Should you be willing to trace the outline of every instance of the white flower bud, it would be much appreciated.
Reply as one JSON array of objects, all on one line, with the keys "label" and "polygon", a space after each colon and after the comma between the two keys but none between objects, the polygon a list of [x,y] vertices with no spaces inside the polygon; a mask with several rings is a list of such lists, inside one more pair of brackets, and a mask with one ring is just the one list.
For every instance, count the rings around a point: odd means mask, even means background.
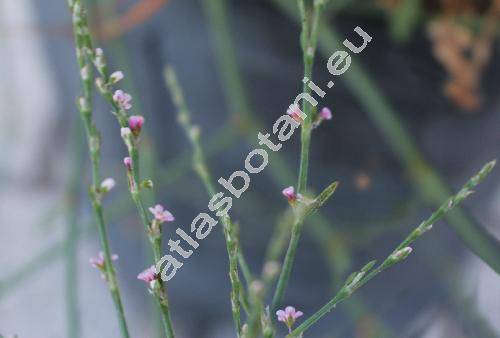
[{"label": "white flower bud", "polygon": [[129,150],[132,149],[133,142],[133,138],[131,129],[127,127],[123,127],[120,131],[121,131],[121,136],[125,144]]},{"label": "white flower bud", "polygon": [[97,88],[101,94],[105,94],[107,90],[106,86],[102,78],[101,77],[97,77],[99,78],[96,78],[95,83]]},{"label": "white flower bud", "polygon": [[89,79],[89,69],[87,65],[85,65],[85,66],[81,68],[80,73],[83,80],[85,81]]},{"label": "white flower bud", "polygon": [[114,71],[110,76],[109,80],[110,84],[115,84],[122,80],[124,77],[124,75],[122,71]]},{"label": "white flower bud", "polygon": [[107,179],[103,180],[100,186],[100,188],[103,193],[107,193],[108,192],[115,187],[116,183],[114,179],[112,178],[105,178]]}]

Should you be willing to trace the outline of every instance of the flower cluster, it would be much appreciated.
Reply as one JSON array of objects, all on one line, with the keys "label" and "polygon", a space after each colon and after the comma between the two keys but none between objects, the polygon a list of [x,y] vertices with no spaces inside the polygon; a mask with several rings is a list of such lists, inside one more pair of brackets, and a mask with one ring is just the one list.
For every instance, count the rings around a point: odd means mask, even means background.
[{"label": "flower cluster", "polygon": [[163,206],[159,204],[158,204],[154,207],[150,207],[149,210],[153,215],[154,216],[154,220],[160,223],[169,222],[174,221],[175,219],[173,215],[167,210],[165,210]]},{"label": "flower cluster", "polygon": [[[105,258],[103,252],[99,252],[98,256],[96,257],[90,258],[89,261],[92,266],[93,267],[100,270],[101,272],[101,277],[106,280],[105,273],[106,269],[106,265]],[[112,255],[111,256],[111,260],[114,261],[118,260],[118,255],[114,254]]]},{"label": "flower cluster", "polygon": [[296,320],[303,315],[303,312],[299,311],[295,311],[297,310],[295,308],[291,306],[287,306],[284,310],[278,310],[276,313],[278,321],[284,322],[291,334],[292,328]]},{"label": "flower cluster", "polygon": [[113,97],[113,101],[121,108],[125,110],[128,110],[132,108],[132,103],[131,105],[132,98],[130,94],[124,92],[123,90],[119,89],[114,92]]},{"label": "flower cluster", "polygon": [[137,279],[141,280],[147,283],[150,283],[155,280],[158,279],[158,275],[156,269],[154,265],[153,265],[142,272],[138,274]]},{"label": "flower cluster", "polygon": [[161,224],[174,221],[175,219],[171,212],[165,209],[162,205],[158,204],[156,206],[152,207],[149,208],[149,211],[153,214],[154,218],[151,223],[150,232],[151,230],[151,235],[155,237],[160,236],[161,230]]}]

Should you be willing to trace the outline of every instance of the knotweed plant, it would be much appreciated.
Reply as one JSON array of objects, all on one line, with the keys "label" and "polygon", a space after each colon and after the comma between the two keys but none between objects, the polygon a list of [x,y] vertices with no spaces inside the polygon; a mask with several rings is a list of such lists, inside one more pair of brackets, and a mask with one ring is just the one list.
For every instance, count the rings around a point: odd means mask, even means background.
[{"label": "knotweed plant", "polygon": [[[338,187],[338,182],[331,183],[318,195],[311,194],[308,186],[310,142],[315,129],[332,119],[332,111],[327,107],[317,110],[310,100],[302,100],[302,107],[296,103],[290,106],[285,115],[289,117],[289,124],[301,130],[301,143],[299,171],[296,185],[285,186],[281,192],[288,205],[290,217],[286,220],[290,225],[289,241],[285,253],[281,254],[280,237],[272,238],[269,244],[270,251],[260,273],[250,271],[240,246],[239,225],[233,220],[228,212],[217,213],[225,241],[228,260],[228,274],[231,291],[229,299],[236,338],[268,337],[277,337],[278,324],[288,329],[287,337],[303,337],[308,329],[381,272],[405,260],[412,252],[412,243],[430,230],[435,223],[472,194],[473,190],[493,169],[495,162],[488,163],[454,195],[450,197],[427,219],[420,224],[380,263],[372,261],[350,275],[338,292],[315,313],[306,314],[286,301],[286,291],[292,272],[298,246],[306,220],[326,203]],[[103,49],[94,47],[88,25],[86,12],[80,0],[69,0],[69,7],[72,14],[77,57],[82,85],[82,94],[77,100],[77,106],[85,127],[92,171],[92,183],[89,189],[90,200],[96,217],[102,250],[96,257],[89,260],[92,266],[99,270],[111,293],[115,306],[122,336],[129,337],[127,322],[114,266],[117,257],[110,249],[102,201],[115,185],[114,179],[110,178],[100,181],[100,157],[101,135],[93,119],[92,94],[93,85],[107,102],[118,123],[117,129],[105,133],[111,137],[121,137],[126,151],[118,161],[123,161],[123,171],[128,183],[128,190],[150,244],[153,260],[142,272],[138,272],[137,279],[145,283],[147,291],[154,297],[162,318],[164,335],[169,338],[175,337],[174,323],[171,318],[171,308],[167,291],[167,282],[159,268],[163,259],[163,228],[175,220],[174,215],[161,204],[145,205],[143,195],[144,189],[154,189],[154,183],[140,174],[141,135],[148,122],[135,110],[132,96],[119,87],[125,75],[119,70],[110,70]],[[178,120],[192,146],[192,165],[211,199],[216,195],[215,181],[208,167],[202,145],[200,127],[194,123],[173,67],[165,67],[165,79],[177,111]],[[303,97],[312,97],[313,93],[323,97],[324,93],[312,80],[321,20],[327,0],[297,0],[302,28],[300,39],[303,56]],[[346,56],[328,61],[338,71],[344,64],[345,72],[350,65]],[[179,242],[170,240],[168,245],[185,258],[191,254],[179,246]],[[195,249],[200,244],[185,233],[176,232]],[[372,39],[358,27],[354,30],[364,39],[363,48]],[[349,50],[363,50],[350,44]],[[167,261],[177,270],[175,261]]]}]

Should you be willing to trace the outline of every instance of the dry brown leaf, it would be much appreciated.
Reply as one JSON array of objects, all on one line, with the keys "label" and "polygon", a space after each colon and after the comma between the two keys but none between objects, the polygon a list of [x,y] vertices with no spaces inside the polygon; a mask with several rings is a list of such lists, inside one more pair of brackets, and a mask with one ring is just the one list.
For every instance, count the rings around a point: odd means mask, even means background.
[{"label": "dry brown leaf", "polygon": [[97,33],[101,40],[109,40],[117,38],[137,26],[151,18],[155,13],[168,3],[169,0],[141,0],[133,6],[115,20],[107,21],[100,29]]}]

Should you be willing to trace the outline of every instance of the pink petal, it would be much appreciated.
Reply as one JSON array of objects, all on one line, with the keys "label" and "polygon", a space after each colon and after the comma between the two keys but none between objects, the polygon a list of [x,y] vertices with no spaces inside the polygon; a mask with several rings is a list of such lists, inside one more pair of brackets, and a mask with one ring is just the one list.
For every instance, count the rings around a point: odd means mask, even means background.
[{"label": "pink petal", "polygon": [[285,312],[287,316],[293,316],[295,312],[295,308],[291,306],[289,306],[285,308]]},{"label": "pink petal", "polygon": [[279,321],[286,322],[286,315],[284,311],[282,310],[278,310],[276,313],[278,320]]},{"label": "pink petal", "polygon": [[326,120],[328,120],[332,119],[332,114],[331,110],[327,107],[325,107],[321,110],[320,115],[320,117]]}]

